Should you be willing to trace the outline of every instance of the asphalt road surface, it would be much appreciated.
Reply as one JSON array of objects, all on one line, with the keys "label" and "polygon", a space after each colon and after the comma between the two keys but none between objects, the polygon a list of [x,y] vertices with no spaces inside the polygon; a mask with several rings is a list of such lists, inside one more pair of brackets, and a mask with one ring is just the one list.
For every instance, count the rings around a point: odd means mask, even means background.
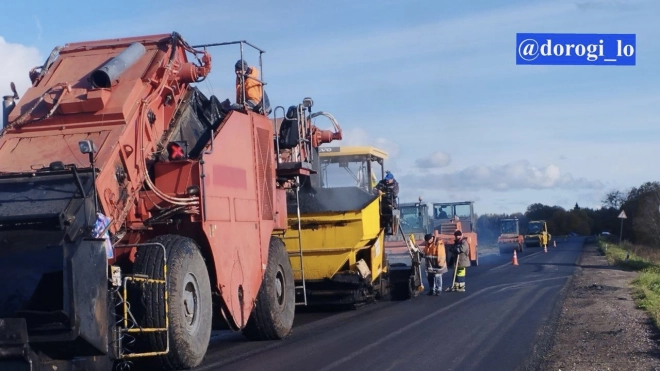
[{"label": "asphalt road surface", "polygon": [[[214,332],[205,361],[197,370],[243,370],[247,371],[308,370],[324,371],[377,369],[382,370],[424,369],[441,370],[513,370],[532,367],[550,337],[563,297],[564,288],[575,269],[585,239],[577,237],[558,242],[556,249],[550,245],[546,254],[540,248],[530,248],[518,257],[519,266],[511,266],[511,256],[492,255],[480,258],[480,266],[467,268],[466,292],[444,292],[438,297],[423,294],[409,301],[376,303],[355,310],[331,313],[297,313],[292,335],[283,341],[250,342],[240,334],[227,331]],[[444,287],[451,284],[453,271],[443,276]]]}]

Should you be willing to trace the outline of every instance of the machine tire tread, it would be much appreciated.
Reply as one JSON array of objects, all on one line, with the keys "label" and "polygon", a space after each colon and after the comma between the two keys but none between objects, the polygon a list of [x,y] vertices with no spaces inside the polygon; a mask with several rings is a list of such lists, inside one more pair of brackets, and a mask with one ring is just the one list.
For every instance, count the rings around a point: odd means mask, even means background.
[{"label": "machine tire tread", "polygon": [[[212,317],[211,292],[211,286],[207,268],[198,246],[193,239],[177,235],[163,235],[153,238],[149,242],[163,244],[167,253],[168,274],[169,282],[169,311],[170,345],[169,354],[146,361],[154,366],[170,370],[182,369],[194,367],[200,364],[206,352],[210,337]],[[189,334],[180,322],[183,314],[179,313],[183,305],[176,304],[185,288],[178,286],[187,270],[194,273],[198,281],[200,302],[208,304],[200,306],[200,321],[197,333]],[[164,295],[160,285],[146,285],[141,294],[143,298],[144,307],[138,320],[141,325],[147,327],[165,327],[164,319]],[[162,279],[162,249],[153,247],[139,248],[135,258],[134,272],[145,274],[152,278]],[[167,343],[163,333],[150,333],[144,337],[152,351],[165,349]]]},{"label": "machine tire tread", "polygon": [[[254,341],[265,340],[280,340],[285,338],[290,334],[295,314],[295,287],[293,273],[285,246],[281,239],[274,237],[270,238],[267,267],[257,296],[255,305],[245,327],[242,332],[249,339]],[[278,309],[275,287],[278,268],[279,266],[284,277],[284,302]]]}]

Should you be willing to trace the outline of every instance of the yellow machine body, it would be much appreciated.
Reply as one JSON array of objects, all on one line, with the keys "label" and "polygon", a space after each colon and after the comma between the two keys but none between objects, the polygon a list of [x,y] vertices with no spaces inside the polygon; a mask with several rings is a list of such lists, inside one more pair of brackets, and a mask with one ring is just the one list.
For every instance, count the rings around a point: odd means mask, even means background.
[{"label": "yellow machine body", "polygon": [[[368,264],[372,282],[382,271],[384,233],[380,226],[380,199],[376,199],[365,208],[342,213],[326,213],[301,215],[301,230],[303,257],[303,267],[306,280],[322,280],[333,277],[338,272],[348,270],[359,272],[357,264],[361,258]],[[290,218],[291,225],[285,237],[285,243],[290,254],[292,267],[296,272],[293,277],[298,281],[302,279],[300,272],[300,261],[294,254],[298,252],[297,233],[297,220]]]},{"label": "yellow machine body", "polygon": [[385,232],[381,222],[381,194],[374,188],[384,174],[383,161],[388,155],[375,147],[361,146],[357,147],[319,147],[319,161],[321,165],[320,184],[307,193],[314,196],[300,197],[300,231],[297,216],[289,213],[288,217],[289,227],[283,239],[290,256],[296,286],[304,287],[307,305],[326,304],[352,304],[383,295],[386,285],[381,278],[387,269],[384,246]]}]

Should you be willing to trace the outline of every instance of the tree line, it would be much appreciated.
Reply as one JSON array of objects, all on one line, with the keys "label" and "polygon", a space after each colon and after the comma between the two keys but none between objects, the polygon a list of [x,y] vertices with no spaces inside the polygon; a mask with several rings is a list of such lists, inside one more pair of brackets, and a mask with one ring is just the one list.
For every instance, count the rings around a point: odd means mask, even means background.
[{"label": "tree line", "polygon": [[613,190],[606,194],[600,208],[582,208],[576,203],[572,209],[565,209],[559,206],[552,206],[536,203],[529,205],[524,213],[500,214],[485,214],[478,216],[476,229],[480,243],[490,244],[495,242],[500,233],[500,227],[499,220],[507,218],[519,218],[520,233],[526,233],[527,223],[532,220],[546,220],[550,234],[558,236],[573,233],[580,235],[596,235],[605,232],[609,232],[612,239],[617,241],[620,233],[621,220],[617,218],[621,210],[625,211],[627,217],[623,224],[623,239],[634,243],[652,246],[660,246],[660,182],[647,182],[637,187],[633,187],[627,191]]}]

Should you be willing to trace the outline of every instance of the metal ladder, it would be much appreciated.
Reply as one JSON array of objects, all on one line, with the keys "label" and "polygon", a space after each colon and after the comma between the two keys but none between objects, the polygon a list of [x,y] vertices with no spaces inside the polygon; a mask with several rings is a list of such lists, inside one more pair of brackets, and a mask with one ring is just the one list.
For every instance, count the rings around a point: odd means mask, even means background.
[{"label": "metal ladder", "polygon": [[[301,275],[302,285],[294,286],[295,296],[295,305],[307,305],[306,283],[304,271],[302,242],[301,223],[300,201],[299,197],[300,181],[300,175],[295,177],[296,181],[295,185],[297,220],[298,224],[297,231],[295,236],[288,236],[282,235],[282,240],[293,239],[297,239],[298,243],[298,251],[291,252],[287,251],[289,257],[298,257],[300,269],[292,269],[295,278],[296,273]],[[304,163],[312,160],[308,157],[313,153],[311,150],[311,142],[309,138],[309,133],[307,133],[307,118],[303,107],[299,104],[298,109],[298,127],[299,133],[298,145],[291,149],[291,158],[293,163]],[[274,110],[274,137],[278,168],[282,163],[280,156],[279,137],[277,127],[278,116],[276,111],[279,107],[282,111],[282,122],[287,118],[285,109],[281,106],[277,106]],[[301,291],[302,301],[297,301],[298,295]],[[305,154],[304,159],[301,150]]]},{"label": "metal ladder", "polygon": [[303,300],[294,302],[297,305],[307,305],[306,284],[304,268],[303,261],[303,255],[301,225],[301,218],[299,192],[300,187],[299,178],[297,178],[296,187],[295,185],[296,197],[297,225],[297,231],[295,236],[284,237],[287,239],[297,239],[298,243],[298,251],[292,252],[288,252],[290,257],[299,257],[299,265],[300,269],[292,269],[294,274],[299,273],[301,277],[302,284],[294,287],[297,292],[302,291],[302,296]]}]

